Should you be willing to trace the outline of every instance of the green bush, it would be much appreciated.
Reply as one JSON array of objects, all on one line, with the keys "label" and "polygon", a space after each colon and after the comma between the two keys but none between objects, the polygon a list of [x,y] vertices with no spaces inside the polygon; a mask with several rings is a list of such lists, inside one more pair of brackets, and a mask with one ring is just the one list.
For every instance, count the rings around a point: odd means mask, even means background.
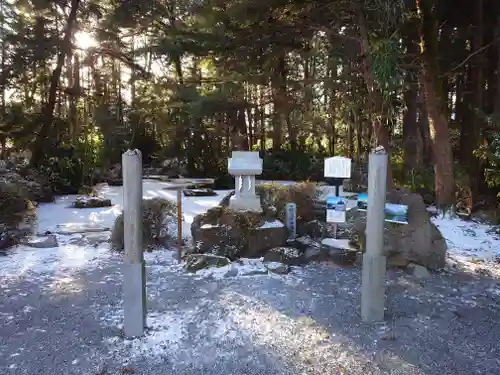
[{"label": "green bush", "polygon": [[[144,250],[148,250],[163,244],[164,240],[169,237],[168,228],[168,224],[174,220],[177,214],[177,204],[164,198],[143,199],[143,213],[142,222]],[[111,236],[111,240],[112,248],[119,251],[124,250],[124,219],[122,213],[116,218]]]},{"label": "green bush", "polygon": [[307,222],[315,219],[314,200],[318,198],[318,192],[316,188],[316,184],[311,182],[302,182],[291,185],[281,185],[274,183],[268,183],[262,184],[256,187],[256,190],[260,197],[262,206],[266,213],[272,206],[276,208],[277,217],[283,220],[285,216],[286,203],[295,203],[297,206],[297,220]]},{"label": "green bush", "polygon": [[484,171],[485,176],[485,180],[488,186],[499,189],[500,185],[500,134],[495,134],[487,145],[482,145],[475,153],[476,156],[481,159],[486,163],[486,167]]}]

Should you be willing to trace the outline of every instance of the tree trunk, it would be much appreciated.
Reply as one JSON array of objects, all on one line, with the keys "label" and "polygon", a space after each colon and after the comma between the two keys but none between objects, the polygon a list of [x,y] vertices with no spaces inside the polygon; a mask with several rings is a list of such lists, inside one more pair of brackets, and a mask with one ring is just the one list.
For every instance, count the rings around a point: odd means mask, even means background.
[{"label": "tree trunk", "polygon": [[337,60],[334,54],[334,40],[332,36],[330,39],[330,48],[328,60],[329,81],[330,87],[328,94],[329,116],[329,131],[328,135],[329,147],[329,151],[332,156],[335,154],[336,133],[337,100],[336,99],[337,95],[336,84],[338,74],[337,70],[338,68],[337,64]]},{"label": "tree trunk", "polygon": [[433,166],[434,162],[432,143],[430,136],[429,120],[428,115],[427,108],[425,102],[425,97],[423,88],[421,84],[419,84],[419,107],[418,124],[418,128],[422,144],[422,161],[424,166],[427,167]]},{"label": "tree trunk", "polygon": [[286,84],[285,80],[286,76],[286,62],[284,56],[280,56],[277,60],[277,63],[271,78],[271,82],[273,94],[273,131],[272,135],[273,143],[273,150],[277,151],[281,149],[283,140],[283,129],[285,121],[286,91]]},{"label": "tree trunk", "polygon": [[[403,118],[403,138],[404,160],[404,169],[406,174],[418,167],[421,163],[421,145],[417,120],[418,101],[418,81],[416,81],[416,73],[414,69],[409,69],[406,74],[405,79],[405,84],[404,99],[406,107]],[[418,55],[418,34],[413,26],[407,30],[405,37],[406,45],[406,54],[412,59]]]},{"label": "tree trunk", "polygon": [[370,48],[368,32],[366,28],[366,21],[363,12],[363,8],[359,12],[359,25],[361,40],[361,56],[363,56],[363,74],[368,93],[369,110],[371,113],[371,121],[376,142],[376,146],[383,146],[389,157],[389,162],[387,174],[387,190],[391,190],[393,186],[392,171],[390,163],[390,152],[389,131],[382,116],[382,99],[379,92],[376,89],[376,82],[375,75],[372,68],[372,58]]},{"label": "tree trunk", "polygon": [[259,104],[260,126],[260,150],[266,150],[266,123],[265,119],[266,113],[266,107],[264,104],[264,97],[265,91],[264,87],[260,86],[259,89]]},{"label": "tree trunk", "polygon": [[496,46],[497,59],[496,63],[497,67],[496,80],[496,95],[494,105],[494,110],[497,116],[500,116],[500,16],[499,14],[498,18],[495,35],[496,41],[497,39]]},{"label": "tree trunk", "polygon": [[353,115],[351,111],[348,116],[349,117],[347,123],[348,128],[347,131],[347,142],[348,158],[353,158],[354,150],[354,141],[353,143],[354,137],[354,130]]},{"label": "tree trunk", "polygon": [[[6,117],[6,95],[7,73],[5,68],[6,64],[7,41],[5,37],[3,37],[1,43],[1,55],[0,78],[0,96],[1,94],[0,102],[1,128],[5,127]],[[0,160],[3,160],[5,158],[6,148],[7,135],[0,128]],[[1,8],[0,9],[2,17],[0,27],[3,32],[5,25],[5,17],[4,0],[0,3]]]},{"label": "tree trunk", "polygon": [[449,125],[443,107],[440,85],[441,83],[437,56],[437,29],[432,7],[433,0],[417,0],[416,3],[420,19],[421,56],[422,80],[425,100],[428,116],[433,150],[435,158],[434,161],[436,192],[438,207],[447,209],[455,203],[455,186],[452,153],[449,135]]},{"label": "tree trunk", "polygon": [[51,76],[48,100],[42,111],[41,124],[40,131],[33,146],[32,162],[35,166],[42,162],[44,158],[43,151],[44,145],[49,135],[54,119],[54,112],[57,96],[57,92],[64,62],[66,57],[71,51],[71,40],[76,22],[78,10],[80,4],[80,0],[71,0],[71,9],[68,17],[64,36],[59,53],[57,57],[56,66]]},{"label": "tree trunk", "polygon": [[361,162],[363,147],[363,129],[362,124],[358,116],[355,117],[356,133],[356,159],[355,159],[358,164]]},{"label": "tree trunk", "polygon": [[474,49],[479,52],[475,55],[473,60],[474,70],[473,78],[474,82],[474,89],[475,95],[473,104],[475,108],[474,125],[473,129],[474,137],[473,141],[475,146],[470,158],[469,177],[471,192],[471,211],[478,201],[481,187],[485,185],[483,175],[483,161],[475,155],[475,151],[484,143],[483,130],[485,126],[482,115],[476,112],[484,113],[486,83],[485,76],[485,51],[480,52],[484,47],[484,34],[485,30],[484,25],[484,0],[476,0],[474,4],[475,6],[475,22],[477,27],[474,34]]}]

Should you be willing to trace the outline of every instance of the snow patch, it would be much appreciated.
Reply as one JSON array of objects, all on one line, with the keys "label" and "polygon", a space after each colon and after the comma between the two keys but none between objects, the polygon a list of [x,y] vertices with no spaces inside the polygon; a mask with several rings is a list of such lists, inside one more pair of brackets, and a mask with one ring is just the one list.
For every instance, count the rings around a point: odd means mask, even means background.
[{"label": "snow patch", "polygon": [[357,251],[357,249],[350,245],[349,241],[351,240],[347,239],[340,239],[330,238],[326,238],[322,240],[321,244],[323,245],[331,248],[344,250]]},{"label": "snow patch", "polygon": [[[230,352],[221,352],[217,344],[233,341],[236,345],[241,338],[238,331],[227,324],[224,318],[224,312],[214,301],[206,299],[199,299],[197,305],[192,308],[150,313],[147,320],[148,329],[143,337],[129,340],[118,337],[111,337],[105,341],[112,355],[122,358],[126,358],[126,364],[136,359],[147,359],[154,363],[159,363],[166,358],[175,365],[180,365],[188,363],[213,363],[222,356],[230,356]],[[116,310],[111,312],[103,319],[104,325],[113,324],[122,319],[122,310]],[[190,328],[193,324],[197,327],[196,334],[191,333]]]},{"label": "snow patch", "polygon": [[279,247],[271,250],[271,251],[280,253],[281,254],[289,258],[299,258],[301,254],[300,253],[297,249],[289,247]]},{"label": "snow patch", "polygon": [[266,262],[265,265],[266,265],[268,269],[275,269],[284,266],[283,263],[271,261],[272,262]]},{"label": "snow patch", "polygon": [[267,274],[268,270],[264,267],[263,258],[257,259],[250,259],[242,258],[237,261],[233,262],[226,266],[220,267],[211,267],[200,270],[195,273],[195,277],[199,279],[209,278],[216,279],[222,279],[239,276],[251,276]]},{"label": "snow patch", "polygon": [[219,226],[220,225],[205,224],[203,225],[199,228],[204,229],[218,228]]},{"label": "snow patch", "polygon": [[269,222],[268,220],[257,229],[275,228],[279,228],[284,227],[284,225],[281,221],[277,220],[276,220]]},{"label": "snow patch", "polygon": [[104,261],[111,259],[113,255],[110,251],[108,245],[84,248],[68,244],[60,244],[58,248],[40,249],[35,249],[25,246],[19,246],[11,251],[10,255],[0,260],[0,287],[8,286],[9,282],[21,279],[34,282],[47,281],[57,279],[64,279],[76,271],[84,269],[94,269],[103,265]]},{"label": "snow patch", "polygon": [[494,228],[492,226],[471,221],[465,221],[459,218],[431,218],[432,222],[435,224],[442,234],[446,241],[448,246],[448,254],[460,261],[468,261],[480,259],[489,262],[494,261],[500,257],[500,236],[492,233]]}]

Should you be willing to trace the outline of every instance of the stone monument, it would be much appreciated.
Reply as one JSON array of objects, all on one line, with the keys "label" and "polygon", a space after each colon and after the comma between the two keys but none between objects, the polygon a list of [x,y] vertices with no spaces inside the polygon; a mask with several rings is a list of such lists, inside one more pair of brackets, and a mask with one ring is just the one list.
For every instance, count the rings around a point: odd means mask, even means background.
[{"label": "stone monument", "polygon": [[124,333],[126,337],[131,338],[143,335],[146,324],[146,281],[145,266],[143,254],[142,211],[143,186],[142,181],[142,153],[138,150],[128,150],[122,155],[123,187],[124,247],[125,253],[123,275],[124,285],[123,289],[124,295]]},{"label": "stone monument", "polygon": [[361,317],[364,322],[375,322],[384,320],[385,306],[385,289],[386,267],[386,258],[383,250],[384,246],[384,225],[385,215],[384,211],[386,196],[386,187],[388,167],[388,155],[383,147],[377,147],[369,156],[368,195],[367,223],[366,228],[366,250],[363,256],[361,298]]},{"label": "stone monument", "polygon": [[235,194],[230,200],[229,207],[236,210],[262,211],[259,197],[256,195],[255,184],[255,176],[261,174],[263,170],[263,160],[259,157],[259,152],[241,151],[233,151],[231,156],[228,160],[228,171],[235,179]]}]

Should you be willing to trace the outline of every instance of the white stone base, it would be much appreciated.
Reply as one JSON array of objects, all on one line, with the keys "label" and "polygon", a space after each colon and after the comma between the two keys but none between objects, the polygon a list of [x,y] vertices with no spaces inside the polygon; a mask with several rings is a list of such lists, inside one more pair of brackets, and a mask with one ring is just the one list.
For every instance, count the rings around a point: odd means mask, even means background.
[{"label": "white stone base", "polygon": [[230,198],[229,204],[229,208],[235,210],[247,211],[251,211],[262,212],[262,209],[259,197],[238,197],[234,196]]}]

